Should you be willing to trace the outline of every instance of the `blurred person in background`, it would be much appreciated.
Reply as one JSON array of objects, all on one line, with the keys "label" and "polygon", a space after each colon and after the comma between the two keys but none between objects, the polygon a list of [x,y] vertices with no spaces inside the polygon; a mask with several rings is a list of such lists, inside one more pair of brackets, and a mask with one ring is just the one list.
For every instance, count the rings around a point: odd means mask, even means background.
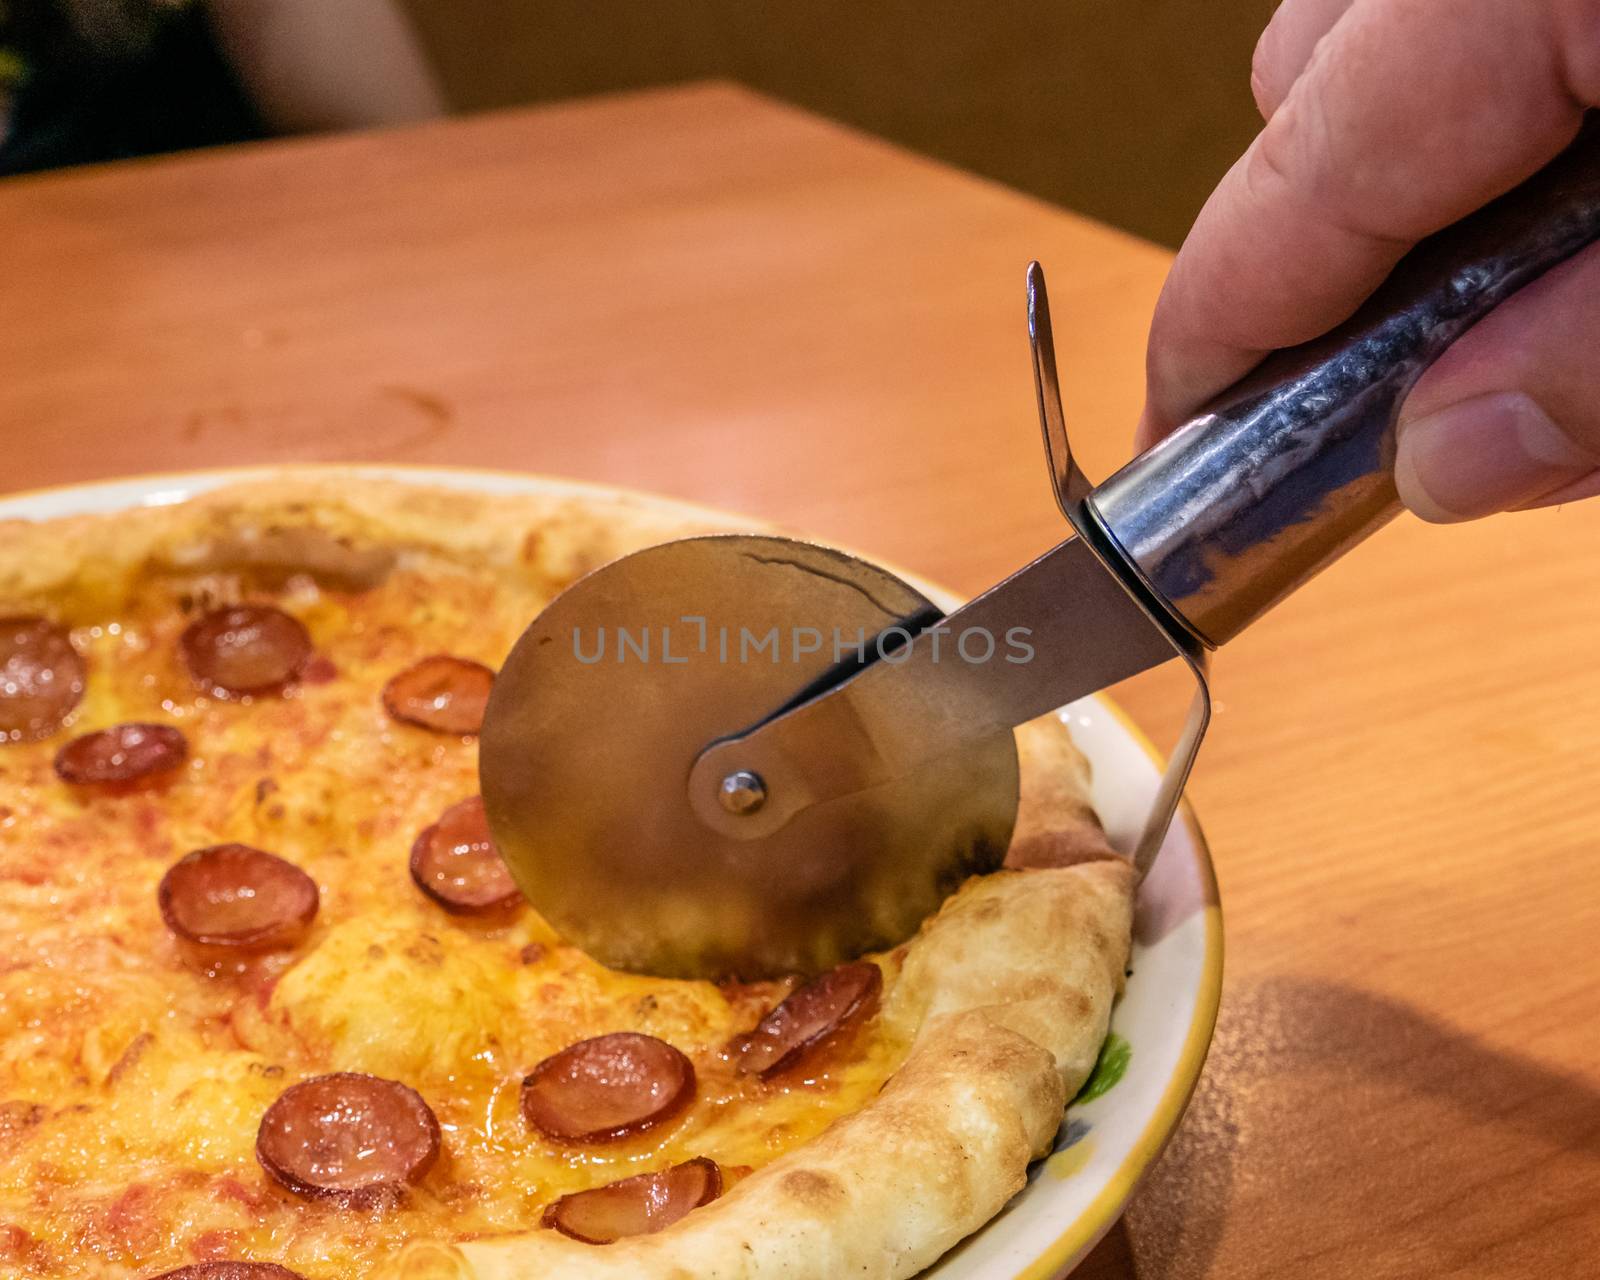
[{"label": "blurred person in background", "polygon": [[444,106],[433,74],[395,0],[0,0],[0,175],[232,142],[282,133],[395,123],[440,115]]}]

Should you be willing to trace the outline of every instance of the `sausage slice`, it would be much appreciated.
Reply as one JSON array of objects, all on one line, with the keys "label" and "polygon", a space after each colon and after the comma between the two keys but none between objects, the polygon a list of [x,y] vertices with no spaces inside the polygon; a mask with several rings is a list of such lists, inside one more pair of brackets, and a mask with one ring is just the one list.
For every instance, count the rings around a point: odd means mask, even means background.
[{"label": "sausage slice", "polygon": [[722,1192],[721,1170],[711,1159],[699,1157],[662,1171],[633,1176],[601,1187],[570,1194],[552,1203],[543,1215],[542,1224],[585,1243],[606,1244],[625,1237],[658,1232],[685,1216],[691,1210],[715,1200]]},{"label": "sausage slice", "polygon": [[37,740],[54,733],[81,698],[85,685],[85,663],[72,645],[67,630],[40,616],[0,617],[0,742]]},{"label": "sausage slice", "polygon": [[390,678],[382,692],[383,705],[392,718],[442,734],[473,735],[479,733],[495,673],[481,663],[450,655],[432,655]]},{"label": "sausage slice", "polygon": [[149,1280],[305,1280],[300,1274],[277,1264],[241,1261],[209,1261],[183,1267],[154,1276]]},{"label": "sausage slice", "polygon": [[800,1065],[843,1032],[864,1022],[877,1008],[882,985],[881,970],[869,961],[844,964],[801,986],[765,1016],[750,1033],[735,1038],[728,1047],[740,1071],[768,1078]]},{"label": "sausage slice", "polygon": [[264,605],[241,605],[215,609],[192,622],[180,636],[179,647],[185,664],[197,681],[211,692],[225,696],[265,693],[276,689],[295,677],[312,653],[310,637],[302,622],[280,609]]},{"label": "sausage slice", "polygon": [[392,1202],[424,1176],[440,1154],[440,1129],[434,1114],[418,1093],[402,1083],[360,1073],[340,1072],[311,1078],[287,1089],[265,1112],[257,1134],[257,1158],[268,1174],[294,1193],[309,1198],[331,1198],[351,1207],[368,1208]]},{"label": "sausage slice", "polygon": [[194,850],[169,868],[159,884],[158,901],[163,920],[176,935],[190,943],[248,953],[279,949],[296,945],[306,933],[319,907],[319,892],[315,882],[304,871],[274,854],[243,844],[231,843]]},{"label": "sausage slice", "polygon": [[436,822],[417,835],[410,856],[410,874],[422,892],[448,911],[457,914],[488,914],[506,910],[521,901],[521,894],[491,837],[481,796],[474,796],[448,807]]},{"label": "sausage slice", "polygon": [[526,1122],[547,1136],[562,1142],[604,1142],[643,1132],[678,1114],[691,1100],[695,1090],[695,1074],[689,1059],[672,1045],[643,1033],[617,1032],[577,1042],[538,1064],[522,1083],[521,1109]]},{"label": "sausage slice", "polygon": [[188,756],[187,740],[181,731],[170,725],[134,722],[121,724],[74,738],[57,751],[54,761],[55,772],[66,782],[77,785],[116,784],[127,783],[169,772],[181,766]]}]

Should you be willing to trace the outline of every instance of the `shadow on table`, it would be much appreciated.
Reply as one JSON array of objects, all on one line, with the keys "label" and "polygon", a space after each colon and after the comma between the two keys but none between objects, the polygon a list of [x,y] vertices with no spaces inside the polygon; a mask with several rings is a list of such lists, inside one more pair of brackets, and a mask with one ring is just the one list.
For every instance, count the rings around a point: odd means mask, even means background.
[{"label": "shadow on table", "polygon": [[[1583,1118],[1600,1115],[1600,1089],[1524,1056],[1490,1047],[1396,1000],[1352,987],[1296,978],[1269,978],[1229,986],[1205,1071],[1180,1129],[1120,1221],[1073,1275],[1073,1280],[1190,1280],[1209,1275],[1234,1204],[1245,1206],[1245,1220],[1234,1224],[1242,1245],[1255,1241],[1270,1253],[1255,1260],[1262,1275],[1340,1243],[1317,1237],[1399,1226],[1415,1203],[1440,1194],[1429,1169],[1492,1168],[1503,1152],[1501,1135],[1510,1128],[1551,1148],[1556,1161],[1600,1164],[1600,1149]],[[1419,1256],[1444,1261],[1459,1247],[1448,1212],[1410,1227]],[[1421,1096],[1429,1105],[1408,1114],[1409,1132],[1395,1132],[1393,1114],[1382,1105],[1397,1094]],[[1340,1274],[1334,1258],[1322,1256],[1323,1274]]]},{"label": "shadow on table", "polygon": [[1122,1280],[1142,1274],[1136,1268],[1126,1219],[1117,1222],[1100,1243],[1071,1274],[1072,1280]]}]

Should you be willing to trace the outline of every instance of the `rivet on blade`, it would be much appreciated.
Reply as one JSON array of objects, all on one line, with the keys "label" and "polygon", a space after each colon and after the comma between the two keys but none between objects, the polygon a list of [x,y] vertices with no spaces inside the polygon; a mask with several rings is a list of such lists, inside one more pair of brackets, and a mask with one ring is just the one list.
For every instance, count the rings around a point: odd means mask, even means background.
[{"label": "rivet on blade", "polygon": [[722,805],[730,814],[743,815],[755,812],[763,805],[766,799],[765,785],[759,774],[746,770],[738,770],[724,777],[719,788],[719,798]]}]

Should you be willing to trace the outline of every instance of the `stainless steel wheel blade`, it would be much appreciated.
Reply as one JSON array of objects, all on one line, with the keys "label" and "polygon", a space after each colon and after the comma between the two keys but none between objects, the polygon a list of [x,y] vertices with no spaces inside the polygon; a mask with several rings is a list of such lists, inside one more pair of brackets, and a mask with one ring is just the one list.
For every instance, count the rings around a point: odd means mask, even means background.
[{"label": "stainless steel wheel blade", "polygon": [[[710,800],[724,811],[709,823],[691,800],[689,777],[701,753],[855,669],[883,632],[915,632],[941,615],[922,595],[888,572],[836,551],[778,537],[724,536],[684,540],[638,552],[586,576],[551,603],[520,639],[497,677],[480,740],[482,790],[496,841],[526,896],[558,931],[609,965],[670,976],[753,977],[814,970],[906,938],[968,874],[995,868],[1004,857],[1016,811],[1018,780],[1013,735],[994,731],[906,774],[817,803],[794,805],[732,769]],[[736,817],[766,805],[793,813],[775,828],[742,839]],[[840,743],[816,743],[833,791],[855,766]]]}]

